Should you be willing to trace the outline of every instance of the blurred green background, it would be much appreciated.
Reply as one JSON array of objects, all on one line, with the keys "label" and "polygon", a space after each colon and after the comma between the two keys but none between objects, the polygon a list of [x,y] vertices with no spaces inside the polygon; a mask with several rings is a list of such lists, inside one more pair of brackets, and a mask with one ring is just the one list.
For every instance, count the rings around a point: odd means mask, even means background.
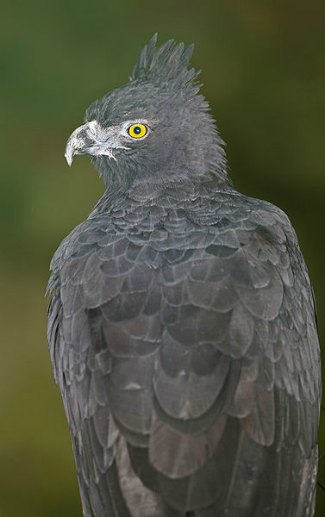
[{"label": "blurred green background", "polygon": [[[59,394],[52,381],[46,339],[46,318],[47,302],[44,296],[50,258],[62,238],[87,215],[102,191],[102,184],[87,158],[79,158],[70,171],[63,157],[66,137],[82,120],[84,111],[91,101],[127,80],[140,49],[155,31],[159,31],[159,42],[172,38],[196,44],[193,64],[202,70],[203,91],[209,100],[227,147],[234,184],[244,193],[271,201],[286,211],[294,224],[309,268],[317,298],[321,341],[324,341],[325,320],[324,263],[324,198],[325,32],[325,5],[323,0],[282,0],[274,1],[252,0],[166,1],[70,0],[1,0],[0,25],[0,232],[1,236],[0,263],[1,358],[0,367],[0,517],[68,517],[81,515],[69,435]],[[325,492],[318,491],[317,517],[325,514]],[[321,451],[325,451],[325,422],[323,417]],[[325,468],[323,464],[321,479],[325,485]]]}]

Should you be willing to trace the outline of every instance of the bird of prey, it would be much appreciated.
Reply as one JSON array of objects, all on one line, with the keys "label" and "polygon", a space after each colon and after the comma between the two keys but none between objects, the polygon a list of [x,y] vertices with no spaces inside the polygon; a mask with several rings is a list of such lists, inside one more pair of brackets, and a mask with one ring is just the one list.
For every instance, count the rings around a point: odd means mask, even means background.
[{"label": "bird of prey", "polygon": [[170,41],[157,48],[155,36],[144,48],[127,84],[110,92],[87,108],[83,124],[70,135],[65,154],[70,166],[75,155],[89,154],[107,189],[89,216],[64,239],[51,262],[49,322],[49,347],[55,379],[60,388],[71,433],[84,517],[308,517],[314,514],[320,393],[320,359],[312,288],[296,236],[287,216],[273,204],[239,194],[228,177],[224,145],[196,79],[198,74],[189,64],[192,48]]}]

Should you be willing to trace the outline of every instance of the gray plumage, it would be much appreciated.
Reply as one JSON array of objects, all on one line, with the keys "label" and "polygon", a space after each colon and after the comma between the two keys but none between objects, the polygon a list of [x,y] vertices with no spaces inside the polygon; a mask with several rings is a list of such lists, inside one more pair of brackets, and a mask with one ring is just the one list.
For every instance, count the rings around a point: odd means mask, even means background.
[{"label": "gray plumage", "polygon": [[[313,296],[307,270],[293,229],[286,215],[270,203],[246,197],[234,190],[228,178],[224,148],[204,98],[198,93],[197,72],[187,66],[192,49],[169,42],[157,49],[155,37],[143,51],[128,83],[93,103],[86,112],[85,123],[70,136],[65,154],[70,165],[75,154],[89,154],[108,188],[87,220],[74,229],[58,248],[51,265],[49,323],[49,346],[55,379],[60,388],[72,438],[84,515],[88,517],[309,517],[314,513],[320,392],[320,362]],[[132,124],[136,132],[146,131],[145,136],[129,135]]]}]

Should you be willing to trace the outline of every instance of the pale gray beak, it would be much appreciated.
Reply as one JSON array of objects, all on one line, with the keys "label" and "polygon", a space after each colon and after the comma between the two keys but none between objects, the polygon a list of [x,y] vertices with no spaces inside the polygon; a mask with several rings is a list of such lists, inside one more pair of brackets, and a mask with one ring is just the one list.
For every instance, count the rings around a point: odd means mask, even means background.
[{"label": "pale gray beak", "polygon": [[88,139],[88,122],[75,130],[70,136],[67,142],[65,153],[65,157],[68,164],[70,166],[72,165],[73,159],[76,154],[84,154],[86,151],[86,142]]},{"label": "pale gray beak", "polygon": [[76,129],[70,136],[67,142],[65,153],[65,157],[69,166],[71,166],[75,155],[79,155],[88,154],[93,156],[102,155],[106,155],[114,158],[112,149],[119,147],[116,141],[116,136],[115,128],[102,128],[96,120],[94,120],[84,124]]}]

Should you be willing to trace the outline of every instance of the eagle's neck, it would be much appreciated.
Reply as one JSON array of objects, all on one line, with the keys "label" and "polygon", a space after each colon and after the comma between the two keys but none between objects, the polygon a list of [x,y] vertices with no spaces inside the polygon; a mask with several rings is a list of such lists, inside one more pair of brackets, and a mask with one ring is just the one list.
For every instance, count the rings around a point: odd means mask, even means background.
[{"label": "eagle's neck", "polygon": [[177,207],[185,207],[200,199],[213,198],[220,193],[225,193],[234,191],[229,181],[222,183],[216,182],[214,178],[211,178],[205,182],[201,183],[192,182],[191,179],[180,183],[172,182],[161,184],[153,184],[147,183],[130,186],[123,182],[115,183],[109,188],[105,192],[99,200],[90,216],[91,217],[98,214],[111,213],[120,210],[131,210],[146,206]]}]

